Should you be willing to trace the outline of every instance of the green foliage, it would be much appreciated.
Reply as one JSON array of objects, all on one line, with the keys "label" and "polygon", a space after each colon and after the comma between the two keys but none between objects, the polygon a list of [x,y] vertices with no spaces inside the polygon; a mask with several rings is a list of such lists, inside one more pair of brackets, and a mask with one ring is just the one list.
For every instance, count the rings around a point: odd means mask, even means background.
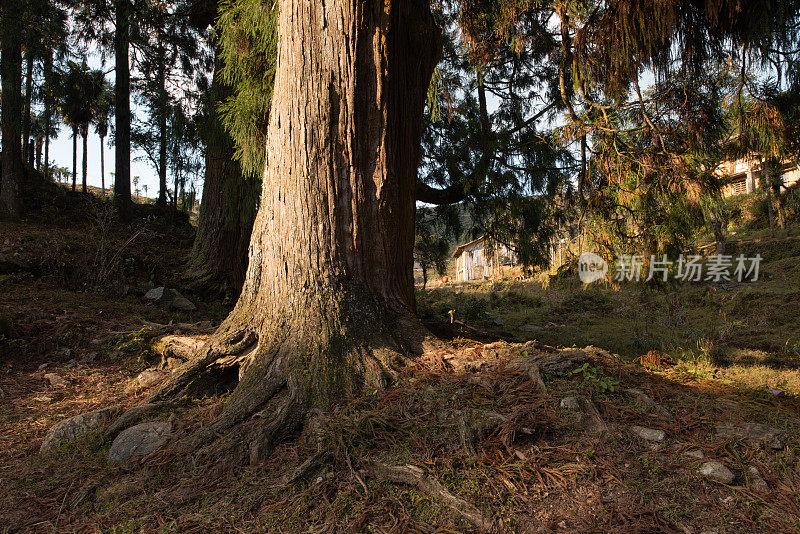
[{"label": "green foliage", "polygon": [[105,79],[103,72],[99,70],[90,70],[86,63],[78,64],[69,60],[66,70],[60,73],[58,86],[56,90],[62,115],[65,123],[75,131],[86,129],[89,123],[94,122],[102,110],[103,103],[108,90],[108,83]]},{"label": "green foliage", "polygon": [[612,377],[605,375],[601,369],[593,366],[587,362],[570,372],[570,375],[580,375],[583,379],[583,384],[602,394],[618,392],[619,386],[619,381]]},{"label": "green foliage", "polygon": [[222,61],[222,79],[233,91],[219,107],[225,127],[235,142],[237,158],[240,162],[245,176],[260,179],[264,171],[267,128],[277,59],[277,2],[270,0],[225,0],[220,4],[219,16],[216,24]]}]

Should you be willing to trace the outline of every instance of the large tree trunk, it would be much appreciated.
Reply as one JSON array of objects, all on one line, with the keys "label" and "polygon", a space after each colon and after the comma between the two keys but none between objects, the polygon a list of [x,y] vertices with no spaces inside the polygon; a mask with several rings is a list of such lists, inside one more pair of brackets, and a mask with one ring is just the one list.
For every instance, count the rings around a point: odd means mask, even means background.
[{"label": "large tree trunk", "polygon": [[115,0],[115,8],[116,30],[114,42],[115,50],[115,123],[116,127],[115,140],[115,165],[114,198],[118,211],[123,218],[127,218],[130,214],[131,204],[130,162],[130,132],[131,128],[130,105],[129,35],[129,15],[130,9],[129,0]]},{"label": "large tree trunk", "polygon": [[202,200],[197,232],[184,277],[186,282],[198,289],[206,291],[221,290],[229,297],[236,299],[244,281],[248,262],[247,253],[257,208],[260,186],[259,181],[243,176],[240,165],[234,158],[235,148],[233,140],[223,126],[215,107],[232,93],[222,80],[222,59],[217,49],[215,56],[215,68],[212,83],[210,100],[213,125],[206,134],[205,171]]},{"label": "large tree trunk", "polygon": [[441,40],[427,0],[384,1],[334,0],[325,3],[302,0],[282,0],[279,5],[277,74],[268,130],[267,157],[261,200],[251,239],[247,275],[237,306],[210,341],[199,358],[156,393],[155,398],[176,392],[203,369],[238,362],[241,379],[220,417],[195,437],[194,446],[204,443],[258,411],[268,416],[248,437],[250,462],[262,460],[276,441],[298,431],[312,407],[327,407],[340,398],[389,384],[406,358],[422,351],[426,331],[415,317],[413,266],[415,187],[424,101]]},{"label": "large tree trunk", "polygon": [[2,81],[2,117],[0,127],[2,135],[2,171],[0,182],[0,218],[16,219],[22,215],[22,202],[23,166],[21,136],[22,108],[21,81],[22,58],[21,53],[21,35],[12,15],[18,7],[14,0],[2,0],[0,17],[7,20],[0,21],[2,32],[0,43],[2,47],[0,54],[0,77]]}]

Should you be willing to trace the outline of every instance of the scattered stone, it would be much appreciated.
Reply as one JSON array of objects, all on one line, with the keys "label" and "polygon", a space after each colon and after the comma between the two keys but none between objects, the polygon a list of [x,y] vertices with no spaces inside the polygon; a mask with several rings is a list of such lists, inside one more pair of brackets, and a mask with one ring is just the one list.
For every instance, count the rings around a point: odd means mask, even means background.
[{"label": "scattered stone", "polygon": [[763,478],[758,468],[754,466],[750,466],[748,470],[750,477],[750,481],[753,489],[758,492],[765,493],[769,491],[769,486]]},{"label": "scattered stone", "polygon": [[631,427],[631,431],[636,435],[645,440],[655,442],[662,442],[666,438],[666,434],[663,430],[647,428],[641,426],[635,425]]},{"label": "scattered stone", "polygon": [[52,387],[66,387],[70,385],[70,382],[59,375],[55,373],[47,373],[44,375],[44,379],[47,380]]},{"label": "scattered stone", "polygon": [[140,422],[144,417],[165,406],[167,406],[167,402],[158,402],[156,403],[148,403],[140,404],[131,408],[126,411],[104,431],[104,437],[107,439],[113,438],[118,433]]},{"label": "scattered stone", "polygon": [[526,324],[528,325],[523,325],[520,329],[525,332],[530,333],[538,333],[543,331],[544,329],[542,327],[530,324]]},{"label": "scattered stone", "polygon": [[49,364],[47,363],[43,363],[38,366],[38,371],[41,371],[47,368]]},{"label": "scattered stone", "polygon": [[171,423],[163,421],[153,421],[139,424],[122,431],[114,440],[109,451],[109,460],[114,463],[125,463],[133,459],[143,457],[159,449],[167,440],[171,431]]},{"label": "scattered stone", "polygon": [[785,394],[783,390],[777,389],[767,389],[766,392],[771,395],[774,396],[779,397],[777,396],[782,396]]},{"label": "scattered stone", "polygon": [[702,450],[697,449],[694,449],[683,452],[683,455],[697,460],[701,460],[705,458],[705,456]]},{"label": "scattered stone", "polygon": [[170,308],[182,311],[194,311],[198,308],[194,304],[182,295],[176,290],[170,288],[170,292],[172,295],[172,299],[170,304]]},{"label": "scattered stone", "polygon": [[146,389],[158,383],[164,376],[161,372],[155,369],[147,369],[136,376],[130,384],[125,389],[125,394],[130,394],[142,389]]},{"label": "scattered stone", "polygon": [[61,421],[52,426],[45,436],[40,449],[40,453],[46,453],[57,448],[68,441],[73,440],[104,424],[111,417],[118,411],[118,407],[111,407],[81,414],[72,417]]},{"label": "scattered stone", "polygon": [[717,437],[728,439],[732,438],[744,441],[753,447],[759,447],[763,444],[773,449],[778,450],[782,449],[786,446],[787,440],[787,435],[784,431],[758,423],[741,423],[737,425],[727,424],[716,426],[715,431]]},{"label": "scattered stone", "polygon": [[149,301],[156,305],[166,308],[172,303],[173,294],[163,286],[149,290],[144,296],[144,299]]},{"label": "scattered stone", "polygon": [[699,472],[708,479],[725,484],[731,484],[735,477],[733,472],[720,462],[711,460],[704,463],[700,466]]},{"label": "scattered stone", "polygon": [[144,299],[149,301],[158,306],[164,308],[169,308],[184,311],[194,311],[197,309],[195,305],[176,290],[167,288],[160,286],[149,290],[144,294]]},{"label": "scattered stone", "polygon": [[580,403],[576,397],[566,397],[561,400],[560,405],[561,408],[570,411],[576,412],[580,412]]}]

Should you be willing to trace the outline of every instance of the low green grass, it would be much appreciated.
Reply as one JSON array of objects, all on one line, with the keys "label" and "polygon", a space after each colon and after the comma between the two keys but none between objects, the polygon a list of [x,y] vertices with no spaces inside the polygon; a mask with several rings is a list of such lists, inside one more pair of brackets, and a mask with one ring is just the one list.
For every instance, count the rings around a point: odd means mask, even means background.
[{"label": "low green grass", "polygon": [[704,283],[668,284],[631,283],[617,285],[601,281],[586,287],[575,277],[542,274],[531,280],[460,284],[418,291],[420,315],[426,320],[448,320],[450,309],[458,320],[487,331],[524,340],[534,339],[545,344],[565,347],[596,345],[632,361],[654,350],[679,361],[692,362],[700,375],[715,368],[728,379],[746,388],[772,388],[800,395],[800,262],[800,240],[793,235],[783,239],[758,241],[742,234],[743,244],[731,243],[730,248],[748,255],[759,253],[763,257],[760,280],[750,283],[714,285]]}]

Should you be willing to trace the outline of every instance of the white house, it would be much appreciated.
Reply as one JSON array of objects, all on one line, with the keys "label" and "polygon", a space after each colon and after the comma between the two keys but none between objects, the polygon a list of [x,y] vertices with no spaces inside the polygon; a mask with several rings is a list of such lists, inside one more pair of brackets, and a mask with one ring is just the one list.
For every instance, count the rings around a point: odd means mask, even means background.
[{"label": "white house", "polygon": [[515,262],[515,254],[504,245],[495,243],[493,247],[487,246],[487,239],[485,235],[477,239],[457,247],[453,254],[456,261],[455,282],[463,282],[473,280],[483,280],[500,274],[500,265]]}]

